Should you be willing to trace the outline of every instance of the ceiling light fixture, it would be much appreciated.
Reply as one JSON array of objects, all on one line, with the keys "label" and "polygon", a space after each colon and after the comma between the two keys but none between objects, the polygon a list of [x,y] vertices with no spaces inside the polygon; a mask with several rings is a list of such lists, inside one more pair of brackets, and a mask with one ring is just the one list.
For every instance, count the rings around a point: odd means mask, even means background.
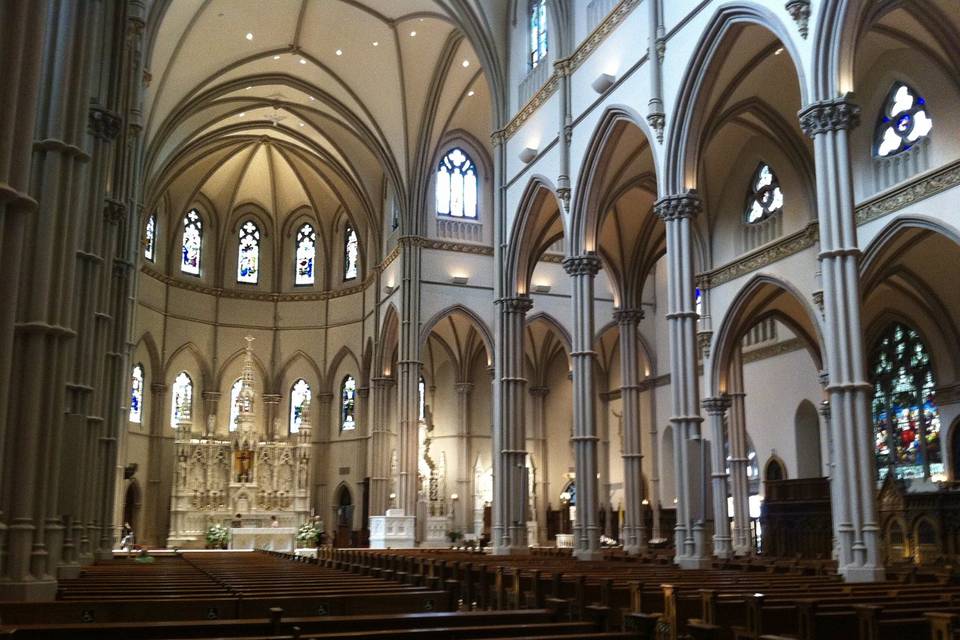
[{"label": "ceiling light fixture", "polygon": [[253,36],[252,32],[247,32],[245,36],[245,38],[249,41],[253,40]]},{"label": "ceiling light fixture", "polygon": [[377,47],[379,45],[378,41],[373,41],[372,44],[372,46]]},{"label": "ceiling light fixture", "polygon": [[343,53],[341,49],[337,49],[335,53],[336,53],[337,56],[342,56]]},{"label": "ceiling light fixture", "polygon": [[306,64],[306,60],[304,58],[300,58],[299,61],[300,64]]},{"label": "ceiling light fixture", "polygon": [[314,101],[316,99],[312,96],[308,96],[308,98],[310,101]]},{"label": "ceiling light fixture", "polygon": [[411,37],[415,37],[417,34],[417,32],[415,31],[411,31],[410,34]]},{"label": "ceiling light fixture", "polygon": [[475,92],[472,90],[471,90],[467,92],[468,97],[471,97],[475,95]]},{"label": "ceiling light fixture", "polygon": [[470,63],[469,60],[465,59],[464,59],[462,63],[462,66],[465,68],[469,67]]},{"label": "ceiling light fixture", "polygon": [[783,47],[779,47],[774,53],[774,55],[779,55],[784,51]]},{"label": "ceiling light fixture", "polygon": [[279,60],[280,58],[280,56],[278,55],[274,55],[273,58],[273,60]]}]

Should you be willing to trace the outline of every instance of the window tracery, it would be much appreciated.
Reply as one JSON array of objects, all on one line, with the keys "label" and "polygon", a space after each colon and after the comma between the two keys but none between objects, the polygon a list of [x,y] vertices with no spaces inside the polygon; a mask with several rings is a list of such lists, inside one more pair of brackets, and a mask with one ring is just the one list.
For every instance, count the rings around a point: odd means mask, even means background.
[{"label": "window tracery", "polygon": [[529,66],[531,69],[535,67],[546,57],[548,43],[547,32],[546,0],[530,0],[528,13],[529,17]]},{"label": "window tracery", "polygon": [[341,386],[341,431],[353,430],[356,428],[355,413],[356,384],[355,380],[351,375],[347,375],[343,380]]},{"label": "window tracery", "polygon": [[438,215],[460,218],[477,219],[477,174],[475,165],[472,159],[460,148],[454,148],[445,155],[438,165],[436,179],[436,203]]},{"label": "window tracery", "polygon": [[129,415],[129,422],[142,423],[143,394],[144,382],[144,370],[142,365],[138,363],[133,367],[131,381],[131,393]]},{"label": "window tracery", "polygon": [[181,271],[193,275],[200,275],[202,239],[202,220],[196,208],[188,212],[184,218],[183,224],[181,266]]},{"label": "window tracery", "polygon": [[183,371],[179,373],[174,382],[172,396],[171,427],[177,429],[179,424],[190,419],[192,411],[192,397],[193,389],[192,380],[187,372]]},{"label": "window tracery", "polygon": [[781,211],[784,203],[784,196],[777,177],[768,164],[762,162],[755,172],[750,184],[744,221],[748,224],[756,224]]},{"label": "window tracery", "polygon": [[910,87],[902,82],[895,82],[888,94],[877,125],[875,143],[875,156],[880,157],[887,157],[907,151],[920,140],[928,136],[932,128],[932,120],[928,113],[925,99]]},{"label": "window tracery", "polygon": [[237,281],[243,283],[254,284],[258,283],[260,250],[260,230],[254,222],[249,220],[241,226],[239,235],[237,277]]},{"label": "window tracery", "polygon": [[296,264],[295,285],[310,285],[314,284],[315,272],[314,274],[316,251],[316,234],[314,228],[309,224],[304,224],[300,228],[297,234],[296,243]]},{"label": "window tracery", "polygon": [[155,258],[156,232],[156,227],[157,221],[156,214],[151,214],[148,218],[145,228],[144,249],[144,257],[149,261],[153,262]]},{"label": "window tracery", "polygon": [[351,280],[357,278],[359,271],[359,255],[358,238],[356,232],[349,223],[345,228],[344,237],[344,280]]},{"label": "window tracery", "polygon": [[311,400],[311,390],[309,384],[302,378],[296,381],[291,388],[290,406],[289,430],[290,434],[299,432],[303,414],[303,408]]}]

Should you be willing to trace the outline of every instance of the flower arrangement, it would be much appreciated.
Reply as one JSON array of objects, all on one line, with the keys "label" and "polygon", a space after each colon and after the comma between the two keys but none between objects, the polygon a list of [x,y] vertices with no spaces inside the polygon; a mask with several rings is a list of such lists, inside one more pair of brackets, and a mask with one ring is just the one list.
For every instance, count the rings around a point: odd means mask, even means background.
[{"label": "flower arrangement", "polygon": [[220,523],[211,525],[206,533],[206,542],[208,548],[217,549],[226,549],[229,541],[229,529]]},{"label": "flower arrangement", "polygon": [[319,538],[320,531],[314,526],[313,521],[307,521],[299,527],[296,538],[299,547],[315,547]]}]

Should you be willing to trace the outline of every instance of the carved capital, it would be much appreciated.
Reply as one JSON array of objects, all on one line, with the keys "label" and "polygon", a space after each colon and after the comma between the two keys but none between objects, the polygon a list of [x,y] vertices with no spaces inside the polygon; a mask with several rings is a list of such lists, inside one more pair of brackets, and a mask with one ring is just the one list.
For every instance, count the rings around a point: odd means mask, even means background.
[{"label": "carved capital", "polygon": [[534,386],[529,388],[529,392],[531,396],[536,397],[542,398],[547,396],[550,391],[549,387],[543,386]]},{"label": "carved capital", "polygon": [[723,395],[724,396],[705,398],[702,402],[702,406],[708,415],[721,415],[730,407],[731,403],[729,396]]},{"label": "carved capital", "polygon": [[598,273],[601,267],[601,262],[598,256],[591,254],[585,254],[578,256],[572,256],[563,260],[563,267],[567,274],[571,276],[587,275],[594,276]]},{"label": "carved capital", "polygon": [[474,389],[474,384],[469,382],[459,382],[455,383],[454,387],[457,394],[468,394]]},{"label": "carved capital", "polygon": [[841,130],[849,130],[854,128],[859,124],[860,114],[860,107],[852,102],[849,95],[819,102],[810,105],[798,113],[801,128],[805,134],[811,137],[827,132]]},{"label": "carved capital", "polygon": [[644,319],[645,315],[644,311],[638,307],[633,309],[618,309],[613,312],[613,319],[619,324],[637,324]]},{"label": "carved capital", "polygon": [[818,412],[825,420],[829,420],[831,416],[831,409],[829,401],[823,401],[818,408]]},{"label": "carved capital", "polygon": [[127,209],[124,203],[113,199],[106,198],[103,211],[104,217],[109,223],[118,224],[125,219]]},{"label": "carved capital", "polygon": [[493,147],[497,147],[504,143],[506,139],[506,133],[504,129],[494,130],[491,134],[491,142]]},{"label": "carved capital", "polygon": [[666,196],[658,200],[655,205],[655,214],[665,222],[668,222],[685,218],[695,218],[702,210],[702,201],[695,190],[690,190],[685,193],[671,196]]},{"label": "carved capital", "polygon": [[703,358],[708,358],[710,355],[710,348],[713,332],[711,331],[701,331],[697,333],[697,340],[698,346]]},{"label": "carved capital", "polygon": [[532,299],[526,296],[519,296],[517,297],[501,298],[496,301],[496,304],[500,305],[503,311],[507,313],[516,313],[525,314],[532,309],[533,305]]},{"label": "carved capital", "polygon": [[655,133],[658,142],[662,145],[665,125],[665,114],[661,112],[650,112],[646,118],[648,123]]},{"label": "carved capital", "polygon": [[788,0],[785,5],[786,9],[798,26],[799,31],[802,38],[805,40],[808,36],[809,19],[811,14],[810,0]]},{"label": "carved capital", "polygon": [[110,141],[116,138],[119,134],[121,129],[122,123],[120,116],[113,112],[102,107],[96,106],[92,106],[89,111],[88,116],[88,130],[91,135],[101,140]]}]

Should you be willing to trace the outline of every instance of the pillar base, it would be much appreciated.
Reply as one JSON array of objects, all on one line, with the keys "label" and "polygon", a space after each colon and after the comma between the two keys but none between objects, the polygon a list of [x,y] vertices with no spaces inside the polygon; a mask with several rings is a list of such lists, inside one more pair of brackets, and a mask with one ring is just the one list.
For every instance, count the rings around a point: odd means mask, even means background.
[{"label": "pillar base", "polygon": [[94,561],[108,561],[113,559],[113,549],[99,549],[94,552]]},{"label": "pillar base", "polygon": [[491,555],[515,556],[518,555],[529,555],[530,551],[529,547],[509,546],[502,546],[500,547],[492,547]]},{"label": "pillar base", "polygon": [[681,557],[675,557],[675,563],[679,568],[687,570],[687,569],[700,570],[712,568],[712,559],[708,557],[685,556]]},{"label": "pillar base", "polygon": [[603,560],[603,553],[599,550],[576,550],[572,553],[574,558],[580,561],[598,561]]},{"label": "pillar base", "polygon": [[876,566],[860,566],[848,565],[839,568],[838,573],[843,576],[845,582],[879,582],[885,580],[885,568]]},{"label": "pillar base", "polygon": [[47,580],[12,581],[0,583],[0,600],[10,600],[31,602],[46,601],[51,601],[55,599],[57,591],[57,581],[52,579],[45,579]]},{"label": "pillar base", "polygon": [[60,565],[57,570],[57,576],[58,580],[71,579],[75,579],[79,577],[81,570],[80,565],[73,563]]}]

